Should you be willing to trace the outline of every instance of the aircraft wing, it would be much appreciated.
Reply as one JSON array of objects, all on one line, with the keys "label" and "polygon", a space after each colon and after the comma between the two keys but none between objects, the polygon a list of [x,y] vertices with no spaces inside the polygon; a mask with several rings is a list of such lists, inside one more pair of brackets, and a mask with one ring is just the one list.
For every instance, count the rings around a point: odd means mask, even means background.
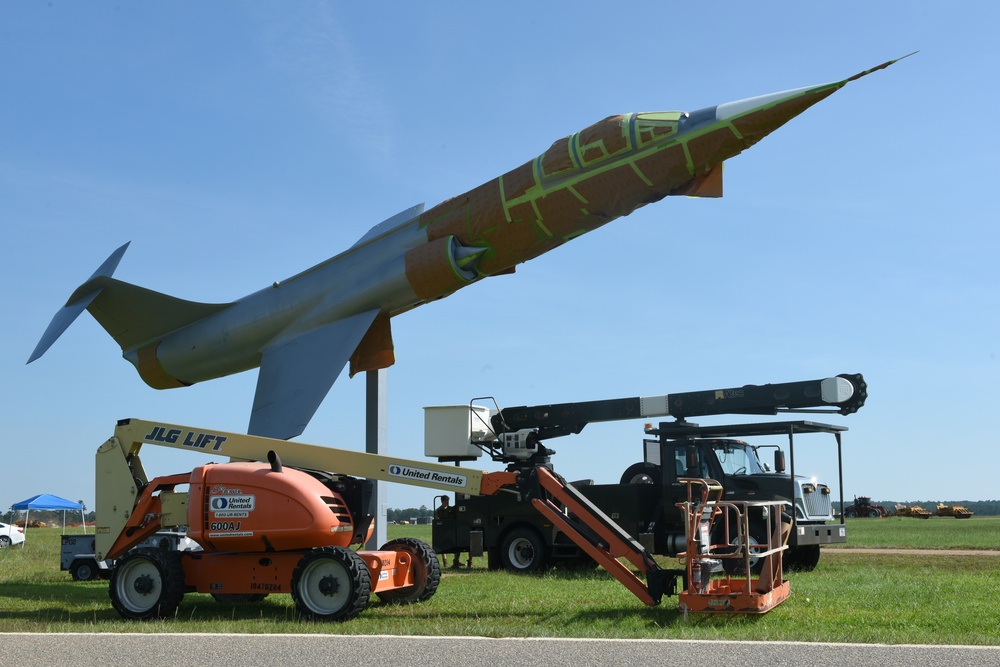
[{"label": "aircraft wing", "polygon": [[248,434],[287,440],[301,434],[377,316],[380,310],[374,309],[298,335],[289,339],[282,339],[264,348],[249,427]]}]

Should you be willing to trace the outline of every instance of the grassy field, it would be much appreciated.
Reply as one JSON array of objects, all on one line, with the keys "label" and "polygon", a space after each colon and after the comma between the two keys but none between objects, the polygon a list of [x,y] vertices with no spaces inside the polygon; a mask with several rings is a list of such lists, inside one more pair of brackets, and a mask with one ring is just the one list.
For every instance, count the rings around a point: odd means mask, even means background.
[{"label": "grassy field", "polygon": [[[996,600],[1000,599],[1000,556],[828,554],[813,573],[791,573],[792,598],[763,617],[691,617],[685,621],[672,598],[655,608],[646,608],[603,571],[522,576],[486,571],[484,559],[475,559],[473,570],[446,570],[436,597],[421,605],[397,607],[375,601],[358,619],[340,625],[301,622],[289,595],[275,595],[258,604],[237,606],[217,603],[207,595],[187,594],[175,620],[142,623],[124,621],[110,608],[106,582],[74,582],[58,568],[59,530],[30,530],[26,547],[0,551],[0,632],[194,632],[473,635],[497,637],[583,637],[778,640],[956,644],[997,644],[1000,640]],[[974,519],[967,521],[944,519],[854,520],[848,523],[853,546],[878,546],[889,538],[892,546],[926,548],[996,546],[1000,519]],[[389,537],[407,535],[429,539],[429,526],[393,526]],[[961,534],[961,545],[947,543]]]},{"label": "grassy field", "polygon": [[975,517],[957,520],[950,517],[932,517],[928,519],[889,517],[878,519],[858,519],[848,520],[849,547],[940,549],[1000,549],[1000,517]]}]

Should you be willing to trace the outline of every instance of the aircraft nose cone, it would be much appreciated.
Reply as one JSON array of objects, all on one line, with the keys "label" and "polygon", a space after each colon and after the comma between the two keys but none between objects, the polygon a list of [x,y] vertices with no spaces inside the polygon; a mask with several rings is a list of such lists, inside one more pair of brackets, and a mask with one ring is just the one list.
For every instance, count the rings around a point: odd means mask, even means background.
[{"label": "aircraft nose cone", "polygon": [[842,87],[845,81],[832,84],[791,90],[740,100],[702,109],[686,114],[680,121],[679,133],[691,136],[687,142],[693,165],[695,175],[706,173],[715,165],[749,148],[796,116]]},{"label": "aircraft nose cone", "polygon": [[727,103],[716,107],[716,121],[724,122],[728,121],[743,138],[745,147],[749,147],[810,107],[836,92],[845,83],[837,83],[770,94]]}]

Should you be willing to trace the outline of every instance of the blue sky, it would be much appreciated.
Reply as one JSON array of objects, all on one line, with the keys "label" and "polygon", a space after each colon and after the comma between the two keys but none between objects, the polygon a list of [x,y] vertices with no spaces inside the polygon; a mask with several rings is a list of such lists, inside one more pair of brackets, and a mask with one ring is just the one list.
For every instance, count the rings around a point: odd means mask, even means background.
[{"label": "blue sky", "polygon": [[[0,387],[4,432],[0,508],[42,491],[93,504],[93,455],[121,417],[138,417],[231,431],[246,429],[257,371],[177,390],[148,389],[96,321],[85,314],[37,363],[24,363],[54,313],[116,246],[132,241],[115,277],[182,298],[210,302],[231,301],[339,253],[381,220],[422,201],[430,207],[539,155],[553,141],[616,112],[684,110],[838,79],[919,49],[921,53],[845,88],[727,164],[723,200],[673,198],[651,205],[518,268],[516,275],[493,278],[392,320],[398,362],[388,373],[390,452],[422,458],[422,408],[491,394],[504,406],[634,396],[864,373],[871,388],[867,405],[856,416],[823,418],[850,427],[844,442],[844,492],[896,499],[978,500],[1000,498],[992,472],[1000,465],[1000,443],[992,427],[998,371],[998,238],[992,180],[1000,140],[991,119],[997,105],[995,30],[1000,10],[994,3],[775,3],[748,12],[744,3],[566,3],[112,3],[55,2],[0,4],[0,270],[3,276]],[[567,477],[612,482],[641,455],[642,423],[591,425],[579,436],[553,441],[556,469]],[[340,379],[300,440],[363,449],[363,379]],[[797,471],[836,482],[834,449],[823,439],[801,441]],[[143,457],[151,474],[177,473],[204,462],[193,455],[146,447]],[[390,485],[389,506],[430,505],[433,492]]]}]

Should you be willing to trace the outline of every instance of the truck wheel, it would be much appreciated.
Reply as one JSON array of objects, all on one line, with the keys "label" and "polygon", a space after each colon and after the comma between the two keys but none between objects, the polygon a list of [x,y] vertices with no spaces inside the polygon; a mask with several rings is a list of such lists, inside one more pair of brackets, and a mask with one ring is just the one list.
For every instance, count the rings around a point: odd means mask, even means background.
[{"label": "truck wheel", "polygon": [[628,467],[622,475],[620,482],[622,484],[662,484],[662,476],[660,466],[643,462],[639,462]]},{"label": "truck wheel", "polygon": [[868,517],[871,518],[879,518],[881,515],[879,511],[875,509],[870,509],[868,512]]},{"label": "truck wheel", "polygon": [[857,518],[858,515],[856,510],[852,508],[848,508],[844,513],[844,517],[847,518]]},{"label": "truck wheel", "polygon": [[130,552],[116,563],[109,587],[109,594],[113,606],[123,617],[134,620],[146,620],[154,618],[167,618],[174,614],[184,595],[184,575],[178,554],[149,548],[140,548]]},{"label": "truck wheel", "polygon": [[298,610],[306,619],[326,621],[344,621],[354,618],[364,610],[370,598],[371,582],[369,570],[361,557],[355,551],[342,547],[325,547],[311,551],[302,557],[292,574],[292,596]]},{"label": "truck wheel", "polygon": [[211,595],[215,601],[221,604],[228,604],[233,605],[248,604],[260,602],[267,598],[268,594],[238,594],[240,593],[231,594],[213,593]]},{"label": "truck wheel", "polygon": [[511,572],[523,573],[538,571],[545,568],[548,559],[547,549],[542,539],[535,530],[525,527],[520,527],[512,530],[505,536],[501,546],[500,555],[504,569]]},{"label": "truck wheel", "polygon": [[[723,568],[726,573],[732,575],[746,575],[746,562],[741,558],[724,558],[722,561]],[[764,564],[764,559],[753,554],[756,553],[751,550],[749,561],[749,566],[751,574],[760,574]],[[751,526],[748,541],[749,546],[754,546],[766,544],[766,540],[760,539],[757,537],[763,533],[763,529]],[[732,541],[729,553],[735,553],[738,547],[735,537]]]},{"label": "truck wheel", "polygon": [[73,580],[78,581],[90,581],[98,578],[99,569],[95,560],[77,560],[71,566],[69,571]]},{"label": "truck wheel", "polygon": [[377,593],[378,597],[385,602],[397,604],[409,604],[423,602],[431,598],[435,593],[440,582],[441,572],[436,553],[432,548],[423,541],[413,538],[398,538],[390,541],[381,547],[381,551],[391,551],[404,552],[408,554],[412,562],[414,585],[406,588],[395,589]]}]

